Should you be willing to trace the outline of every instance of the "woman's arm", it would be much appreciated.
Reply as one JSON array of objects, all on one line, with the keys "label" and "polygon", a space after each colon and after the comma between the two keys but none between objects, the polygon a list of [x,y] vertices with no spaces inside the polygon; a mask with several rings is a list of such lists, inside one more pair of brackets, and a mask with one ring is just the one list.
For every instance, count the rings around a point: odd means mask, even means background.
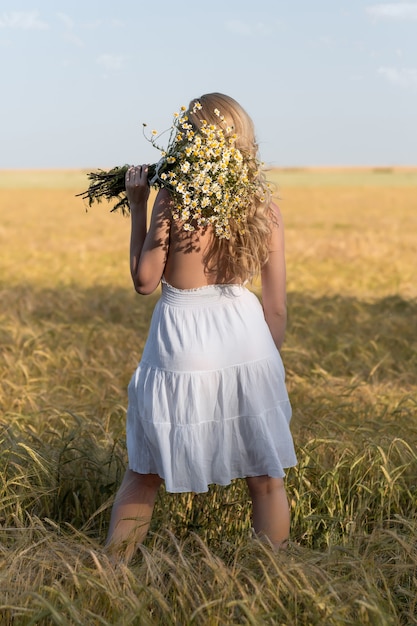
[{"label": "woman's arm", "polygon": [[149,196],[149,186],[147,181],[148,167],[144,165],[129,169],[126,175],[126,191],[129,203],[131,216],[130,265],[132,279],[137,292],[144,295],[152,293],[158,286],[163,274],[168,252],[171,215],[169,193],[164,188],[159,191],[153,208],[149,230],[147,232],[147,204]]},{"label": "woman's arm", "polygon": [[265,317],[278,351],[281,347],[284,339],[287,317],[286,296],[286,274],[285,259],[284,236],[284,226],[282,216],[278,207],[274,203],[272,206],[275,218],[271,236],[269,258],[262,270],[261,276],[262,282],[262,301]]}]

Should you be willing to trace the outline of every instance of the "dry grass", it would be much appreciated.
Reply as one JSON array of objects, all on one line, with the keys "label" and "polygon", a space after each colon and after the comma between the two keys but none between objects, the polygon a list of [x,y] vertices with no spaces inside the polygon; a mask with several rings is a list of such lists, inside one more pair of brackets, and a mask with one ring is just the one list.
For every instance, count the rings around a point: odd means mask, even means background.
[{"label": "dry grass", "polygon": [[251,537],[249,500],[243,481],[224,489],[213,487],[206,496],[160,494],[150,537],[130,568],[112,565],[100,547],[105,536],[112,498],[125,467],[124,425],[127,383],[139,358],[156,296],[137,298],[130,285],[127,263],[128,225],[124,219],[98,207],[86,214],[74,194],[85,186],[81,173],[0,173],[0,348],[0,623],[5,625],[54,624],[271,624],[312,625],[371,624],[379,625],[417,624],[417,349],[417,287],[415,282],[417,177],[415,171],[339,172],[279,171],[281,205],[285,216],[289,283],[289,328],[283,354],[294,411],[293,428],[300,465],[288,472],[287,483],[292,509],[292,543],[288,553],[277,555]]}]

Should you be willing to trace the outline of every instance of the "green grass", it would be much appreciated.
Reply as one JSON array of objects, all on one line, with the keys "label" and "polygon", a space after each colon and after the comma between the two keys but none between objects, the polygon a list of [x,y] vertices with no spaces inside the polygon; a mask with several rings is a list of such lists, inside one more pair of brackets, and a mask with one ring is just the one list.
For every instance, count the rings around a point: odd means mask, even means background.
[{"label": "green grass", "polygon": [[110,215],[104,205],[85,212],[83,203],[73,197],[86,182],[82,173],[47,173],[25,184],[2,172],[0,198],[0,348],[0,622],[2,626],[38,624],[262,624],[315,625],[370,624],[379,625],[417,624],[417,289],[415,281],[415,186],[406,187],[399,172],[366,175],[390,177],[391,183],[380,186],[333,185],[319,173],[308,172],[309,181],[292,184],[281,171],[280,202],[286,222],[289,322],[283,355],[294,412],[292,426],[300,464],[288,472],[287,485],[292,513],[291,545],[287,553],[277,555],[251,537],[250,504],[244,481],[237,481],[227,488],[213,487],[204,495],[159,493],[151,534],[130,567],[114,567],[101,548],[107,529],[112,500],[127,463],[124,436],[127,384],[141,354],[152,310],[158,296],[138,297],[131,287],[127,262],[128,224],[121,216]]},{"label": "green grass", "polygon": [[386,188],[399,187],[415,188],[417,184],[417,168],[400,168],[380,167],[378,168],[292,168],[274,169],[268,173],[268,179],[279,188],[284,187],[306,187],[310,188],[325,187],[352,187],[356,189],[366,187],[382,187]]}]

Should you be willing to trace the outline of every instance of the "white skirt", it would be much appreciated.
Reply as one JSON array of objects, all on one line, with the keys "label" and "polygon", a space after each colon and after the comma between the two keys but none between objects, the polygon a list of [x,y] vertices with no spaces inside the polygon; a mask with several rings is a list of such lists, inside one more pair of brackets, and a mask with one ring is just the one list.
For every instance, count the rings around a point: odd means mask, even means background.
[{"label": "white skirt", "polygon": [[297,463],[290,428],[291,409],[285,384],[284,366],[265,320],[258,298],[243,285],[217,285],[182,291],[163,282],[161,297],[156,305],[143,355],[128,387],[129,400],[127,415],[127,445],[130,470],[143,474],[154,473],[163,478],[167,492],[206,492],[209,484],[229,485],[232,479],[264,475],[283,478],[285,469]]}]

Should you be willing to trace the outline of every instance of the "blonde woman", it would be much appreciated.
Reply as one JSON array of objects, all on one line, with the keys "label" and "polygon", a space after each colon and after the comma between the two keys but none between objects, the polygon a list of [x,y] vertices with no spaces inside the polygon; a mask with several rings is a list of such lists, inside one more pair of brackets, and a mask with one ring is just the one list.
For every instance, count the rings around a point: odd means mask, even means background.
[{"label": "blonde woman", "polygon": [[[234,99],[215,92],[193,100],[187,110],[178,115],[172,139],[156,170],[162,186],[157,195],[147,231],[148,165],[130,167],[126,174],[126,190],[131,216],[130,267],[133,283],[138,294],[152,294],[162,282],[162,292],[153,314],[149,334],[139,365],[130,382],[127,427],[128,468],[114,503],[106,545],[128,561],[147,534],[158,489],[164,481],[167,492],[206,492],[210,484],[227,485],[235,478],[246,478],[253,506],[253,527],[258,536],[265,538],[278,549],[288,541],[290,521],[289,508],[284,485],[284,469],[297,464],[289,426],[291,411],[284,380],[284,370],[280,355],[286,324],[286,287],[283,221],[278,207],[272,202],[259,164],[252,120]],[[245,284],[260,272],[262,284],[262,305]]]}]

